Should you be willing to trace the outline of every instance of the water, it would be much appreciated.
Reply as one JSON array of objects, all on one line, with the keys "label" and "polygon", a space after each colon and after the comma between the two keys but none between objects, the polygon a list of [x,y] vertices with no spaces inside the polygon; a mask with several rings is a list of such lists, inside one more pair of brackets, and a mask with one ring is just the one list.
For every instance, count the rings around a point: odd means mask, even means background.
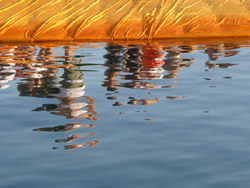
[{"label": "water", "polygon": [[116,43],[43,43],[35,45],[13,44],[2,44],[0,48],[1,69],[0,74],[0,110],[1,126],[0,187],[89,187],[93,188],[112,187],[214,187],[249,187],[250,165],[250,129],[249,125],[250,115],[249,56],[250,44],[248,39],[196,40],[177,41]]}]

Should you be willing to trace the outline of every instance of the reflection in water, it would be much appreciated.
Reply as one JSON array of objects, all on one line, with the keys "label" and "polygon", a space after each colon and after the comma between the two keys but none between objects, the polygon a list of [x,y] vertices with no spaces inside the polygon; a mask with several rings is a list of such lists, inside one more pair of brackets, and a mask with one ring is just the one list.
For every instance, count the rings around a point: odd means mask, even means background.
[{"label": "reflection in water", "polygon": [[161,67],[169,73],[163,77],[169,79],[172,79],[177,78],[177,74],[180,69],[186,67],[188,67],[193,63],[194,59],[192,58],[181,58],[181,55],[184,53],[188,53],[192,52],[192,48],[190,47],[181,47],[183,46],[176,48],[166,48],[165,51],[167,51],[166,59],[165,60],[165,64]]},{"label": "reflection in water", "polygon": [[104,58],[108,60],[103,64],[108,67],[107,68],[107,69],[104,74],[105,74],[106,78],[102,85],[102,86],[107,87],[108,92],[109,91],[113,91],[117,90],[117,86],[119,86],[119,84],[117,80],[116,81],[116,76],[120,74],[118,73],[123,70],[121,69],[124,59],[124,58],[121,54],[122,50],[123,52],[123,47],[118,45],[112,45],[110,44],[105,48],[108,52],[108,54],[104,55]]},{"label": "reflection in water", "polygon": [[37,131],[52,132],[64,132],[71,131],[75,129],[82,128],[90,128],[96,126],[92,124],[88,124],[74,123],[68,123],[68,124],[56,126],[54,127],[46,127],[34,129],[32,130]]},{"label": "reflection in water", "polygon": [[219,57],[228,57],[236,55],[239,53],[239,52],[240,51],[235,49],[239,49],[239,45],[231,43],[224,43],[226,44],[216,45],[206,45],[206,49],[203,51],[208,54],[209,60],[204,64],[209,68],[228,68],[229,66],[233,66],[238,64],[224,63],[210,63],[210,61],[214,61],[218,60]]},{"label": "reflection in water", "polygon": [[181,99],[185,97],[183,96],[168,96],[165,98],[170,99],[175,99],[173,100],[177,99]]},{"label": "reflection in water", "polygon": [[[154,45],[150,44],[146,45],[130,45],[124,46],[112,44],[108,44],[108,47],[105,49],[109,52],[103,57],[107,59],[105,66],[109,67],[105,73],[107,77],[102,86],[107,87],[107,91],[116,91],[120,87],[135,89],[147,89],[170,88],[176,88],[179,86],[173,85],[159,85],[153,80],[158,80],[163,78],[167,79],[172,78],[177,78],[177,72],[183,67],[189,67],[193,63],[194,59],[192,58],[181,58],[181,53],[191,53],[193,49],[189,46],[171,47],[164,47],[161,45]],[[155,99],[133,99],[127,102],[127,104],[131,104],[150,105],[159,102],[159,98],[156,97]],[[112,105],[116,106],[120,106],[122,102],[116,102]],[[108,97],[108,99],[117,100],[116,96]],[[167,71],[167,74],[164,72]]]},{"label": "reflection in water", "polygon": [[[88,124],[74,123],[68,123],[70,124],[56,126],[54,127],[45,127],[41,128],[33,129],[33,131],[54,132],[64,132],[73,131],[74,129],[83,128],[90,128],[96,126],[93,124]],[[55,142],[60,143],[68,143],[79,138],[85,138],[90,137],[96,135],[96,133],[95,132],[92,132],[88,133],[87,132],[85,136],[77,134],[73,135],[69,135],[67,138],[57,139],[55,141]],[[100,140],[93,140],[93,141],[80,144],[73,144],[62,146],[66,149],[71,149],[83,147],[92,147],[96,145],[99,141]],[[59,147],[53,147],[53,149],[59,149]]]},{"label": "reflection in water", "polygon": [[15,76],[16,72],[13,68],[15,65],[16,64],[11,61],[13,61],[14,51],[16,47],[17,46],[0,46],[0,77],[1,75],[0,82],[0,91],[1,89],[5,89],[9,87],[10,87],[9,81],[10,82],[15,79]]},{"label": "reflection in water", "polygon": [[[104,65],[108,68],[105,73],[106,78],[102,85],[102,86],[107,87],[108,92],[117,91],[112,93],[107,93],[107,95],[114,95],[106,98],[110,100],[119,100],[116,95],[121,91],[118,91],[119,88],[142,89],[154,89],[165,88],[172,89],[179,87],[176,85],[159,85],[160,82],[155,82],[155,80],[164,79],[174,79],[178,78],[178,73],[180,69],[189,67],[196,62],[194,58],[183,57],[187,54],[192,54],[196,49],[208,55],[208,61],[204,64],[209,68],[213,68],[217,67],[222,68],[226,68],[237,64],[223,63],[212,63],[209,61],[216,61],[220,57],[228,57],[239,54],[237,50],[240,47],[236,44],[230,43],[223,43],[225,44],[197,46],[183,45],[179,46],[157,45],[148,44],[144,45],[123,45],[110,44],[106,47],[107,53],[104,57],[106,61]],[[125,102],[128,104],[147,105],[151,105],[160,101],[160,99],[156,97],[155,99],[136,99],[131,96],[129,101]],[[171,96],[166,96],[167,99],[180,99],[185,97],[183,96],[177,96],[173,95]],[[124,103],[120,101],[115,101],[114,106],[120,106]]]},{"label": "reflection in water", "polygon": [[163,58],[165,55],[163,51],[163,49],[161,45],[155,46],[147,45],[143,45],[142,48],[143,53],[142,56],[143,57],[141,73],[141,78],[145,80],[147,79],[148,80],[161,79],[163,76],[163,74],[162,74],[164,70],[160,67],[164,64]]},{"label": "reflection in water", "polygon": [[237,50],[235,50],[239,48],[239,45],[232,43],[223,43],[225,44],[215,45],[205,45],[205,49],[204,51],[207,55],[208,53],[209,60],[212,61],[218,60],[219,57],[228,57],[232,56],[237,55],[239,51]]},{"label": "reflection in water", "polygon": [[78,135],[78,134],[75,135],[71,135],[65,139],[56,139],[55,142],[66,142],[67,143],[72,141],[73,140],[80,138],[92,136],[96,134],[97,133],[89,133],[89,134],[85,136]]},{"label": "reflection in water", "polygon": [[138,99],[140,100],[136,99],[131,99],[128,103],[128,104],[141,105],[151,105],[160,101],[160,99],[158,98],[154,98],[156,99]]},{"label": "reflection in water", "polygon": [[[65,117],[68,121],[77,120],[77,122],[68,122],[62,125],[58,125],[47,127],[35,128],[34,131],[53,132],[73,132],[80,128],[92,128],[95,124],[85,124],[81,121],[97,121],[97,111],[95,111],[95,100],[89,96],[85,96],[85,92],[84,73],[79,69],[79,64],[84,56],[78,55],[74,55],[76,49],[72,46],[63,46],[64,55],[57,55],[58,51],[53,47],[41,46],[43,47],[27,46],[0,46],[0,89],[5,89],[10,86],[10,82],[18,78],[19,80],[17,88],[20,96],[25,96],[57,99],[58,102],[48,103],[42,104],[31,111],[39,113],[41,111],[46,111],[53,115]],[[164,81],[178,78],[178,72],[183,68],[188,68],[195,62],[195,58],[190,58],[190,54],[196,50],[208,55],[208,60],[204,63],[207,68],[228,68],[236,64],[217,62],[222,57],[230,57],[238,54],[239,45],[230,43],[211,45],[194,46],[188,45],[172,46],[168,44],[139,44],[121,45],[108,43],[105,49],[108,52],[104,55],[106,70],[104,73],[105,79],[101,85],[107,88],[106,98],[113,101],[113,106],[122,106],[123,104],[136,105],[152,105],[160,102],[160,97],[149,97],[150,92],[144,97],[129,96],[127,101],[120,101],[118,96],[125,88],[137,90],[168,89],[173,89],[178,88],[178,85],[162,85],[163,81],[159,82],[160,79],[168,79]],[[89,132],[84,134],[71,134],[64,138],[55,138],[57,144],[70,142],[95,137],[96,132]],[[99,143],[99,140],[94,140],[78,144],[75,143],[61,147],[67,149],[86,147],[92,147]],[[181,99],[185,96],[170,95],[165,97],[168,99]],[[228,76],[223,78],[228,79],[233,78]],[[54,149],[61,148],[56,146]],[[203,78],[208,80],[211,78]],[[209,86],[213,88],[217,86]],[[124,112],[119,113],[124,115]]]},{"label": "reflection in water", "polygon": [[208,61],[204,64],[209,68],[227,68],[231,66],[237,65],[238,64],[224,63],[211,63]]},{"label": "reflection in water", "polygon": [[[0,51],[1,57],[0,71],[1,79],[1,90],[10,86],[6,84],[17,77],[21,78],[17,88],[21,96],[26,96],[48,98],[56,98],[60,101],[55,104],[45,104],[32,110],[33,112],[45,111],[49,111],[51,114],[63,116],[69,119],[87,119],[93,121],[99,120],[95,115],[99,113],[95,111],[95,105],[94,107],[95,100],[88,96],[84,96],[85,92],[85,85],[83,79],[83,73],[79,71],[77,66],[73,66],[75,62],[73,56],[74,53],[70,46],[64,46],[64,56],[56,56],[51,47],[46,47],[40,48],[37,57],[36,54],[37,48],[33,46],[10,46],[6,47],[1,47]],[[95,126],[91,124],[88,125],[84,124],[78,122],[74,122],[59,126],[39,128],[34,129],[34,131],[59,132],[72,131],[77,128],[87,127],[89,128]],[[88,135],[73,134],[64,139],[56,139],[55,142],[60,143],[62,142],[67,143],[77,139],[90,137],[96,135],[95,131],[94,132],[86,133]],[[84,147],[91,147],[95,145],[100,141],[95,140],[90,142],[85,142],[81,144],[73,144],[64,146],[65,149],[68,149]],[[59,77],[59,68],[63,68],[63,74]],[[63,65],[59,63],[63,61]]]},{"label": "reflection in water", "polygon": [[[81,144],[75,144],[65,145],[64,148],[67,149],[75,149],[85,147],[93,147],[97,145],[100,141],[98,140],[94,140],[90,142],[86,142]],[[59,149],[57,148],[52,148],[55,149]]]}]

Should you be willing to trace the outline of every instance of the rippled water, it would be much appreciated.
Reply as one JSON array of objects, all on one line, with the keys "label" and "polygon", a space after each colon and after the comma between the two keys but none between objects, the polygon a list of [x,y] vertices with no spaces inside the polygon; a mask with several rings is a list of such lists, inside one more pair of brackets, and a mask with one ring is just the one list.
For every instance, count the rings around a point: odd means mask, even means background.
[{"label": "rippled water", "polygon": [[0,49],[0,112],[1,124],[0,187],[137,187],[149,188],[156,187],[246,187],[250,186],[250,83],[250,40],[222,40],[216,39],[212,41],[172,41],[145,43],[68,43],[63,44],[43,43],[35,45],[13,44],[1,44]]}]

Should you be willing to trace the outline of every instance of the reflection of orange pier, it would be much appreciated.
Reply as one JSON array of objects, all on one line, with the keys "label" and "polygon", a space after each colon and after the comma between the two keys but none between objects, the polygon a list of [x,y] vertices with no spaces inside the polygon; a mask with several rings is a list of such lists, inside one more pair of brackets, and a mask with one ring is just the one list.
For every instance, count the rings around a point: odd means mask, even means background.
[{"label": "reflection of orange pier", "polygon": [[58,40],[93,39],[149,39],[172,38],[213,37],[229,37],[250,36],[250,0],[202,0],[198,1],[194,0],[145,0],[141,1],[137,0],[133,1],[127,0],[103,0],[99,1],[93,0],[84,1],[74,0],[36,0],[8,0],[0,2],[0,40],[3,41]]}]

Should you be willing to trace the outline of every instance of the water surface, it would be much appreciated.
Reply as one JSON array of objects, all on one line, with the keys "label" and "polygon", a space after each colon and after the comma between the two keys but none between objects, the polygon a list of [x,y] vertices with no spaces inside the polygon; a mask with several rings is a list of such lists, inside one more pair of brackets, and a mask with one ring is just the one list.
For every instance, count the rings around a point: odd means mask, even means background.
[{"label": "water surface", "polygon": [[110,43],[43,43],[34,45],[14,44],[1,44],[0,49],[0,108],[1,128],[0,187],[150,187],[249,187],[250,165],[250,126],[250,91],[249,58],[250,44],[248,39],[222,39],[199,41],[178,41]]}]

